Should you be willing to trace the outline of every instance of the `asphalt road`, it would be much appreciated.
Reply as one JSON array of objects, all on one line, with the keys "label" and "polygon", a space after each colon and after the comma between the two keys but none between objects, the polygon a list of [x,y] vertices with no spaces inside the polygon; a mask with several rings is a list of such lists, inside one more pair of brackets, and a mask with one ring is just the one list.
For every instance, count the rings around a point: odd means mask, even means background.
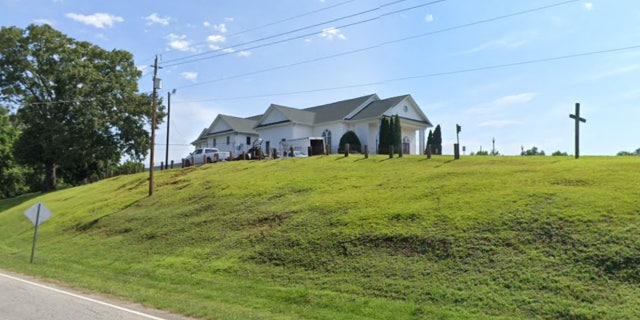
[{"label": "asphalt road", "polygon": [[109,299],[95,295],[82,293],[50,284],[46,284],[28,277],[0,270],[0,319],[5,320],[97,320],[187,320],[191,318],[170,314],[162,311],[149,309],[142,306],[124,302],[114,302]]}]

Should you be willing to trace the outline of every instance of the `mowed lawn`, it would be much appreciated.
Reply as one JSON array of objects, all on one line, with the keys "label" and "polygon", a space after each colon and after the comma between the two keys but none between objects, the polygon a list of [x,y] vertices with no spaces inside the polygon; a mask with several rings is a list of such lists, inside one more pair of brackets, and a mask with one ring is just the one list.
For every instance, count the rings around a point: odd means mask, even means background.
[{"label": "mowed lawn", "polygon": [[[428,159],[419,155],[400,158],[331,155],[307,158],[229,162],[158,172],[154,197],[148,197],[148,174],[121,176],[82,187],[0,201],[0,268],[35,275],[183,314],[206,319],[640,319],[640,157],[584,157],[578,160],[568,157],[465,157],[455,162],[450,155]],[[28,264],[34,227],[22,212],[40,200],[54,213],[51,219],[40,226],[34,264]]]}]

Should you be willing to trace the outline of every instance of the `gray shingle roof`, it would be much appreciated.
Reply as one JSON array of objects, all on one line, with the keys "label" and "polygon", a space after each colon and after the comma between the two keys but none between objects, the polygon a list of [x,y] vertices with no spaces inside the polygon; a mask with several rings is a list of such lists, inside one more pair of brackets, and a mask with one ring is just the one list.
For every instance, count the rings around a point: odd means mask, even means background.
[{"label": "gray shingle roof", "polygon": [[[297,123],[312,125],[314,122],[315,113],[307,111],[293,108],[274,104],[269,107],[277,110],[285,116],[289,121]],[[270,125],[272,123],[262,123],[261,124],[259,120],[256,124],[258,127]]]},{"label": "gray shingle roof", "polygon": [[404,96],[399,96],[376,101],[372,102],[350,119],[348,120],[360,120],[379,117],[386,111],[399,103],[410,95],[402,95]]},{"label": "gray shingle roof", "polygon": [[241,118],[232,116],[224,115],[220,115],[220,118],[224,120],[231,127],[233,131],[243,133],[258,134],[254,128],[257,124],[257,120],[253,120],[250,118]]},{"label": "gray shingle roof", "polygon": [[377,95],[372,94],[356,98],[336,102],[304,109],[304,110],[315,113],[314,124],[343,120],[348,115],[368,100]]}]

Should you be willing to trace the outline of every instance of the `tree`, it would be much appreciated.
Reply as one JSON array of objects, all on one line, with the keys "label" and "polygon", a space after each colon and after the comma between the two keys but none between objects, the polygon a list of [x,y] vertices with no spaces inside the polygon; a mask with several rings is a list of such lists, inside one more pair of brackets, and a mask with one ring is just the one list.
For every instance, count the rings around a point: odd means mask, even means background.
[{"label": "tree", "polygon": [[640,147],[633,152],[623,151],[618,152],[617,155],[618,156],[640,156]]},{"label": "tree", "polygon": [[440,155],[442,154],[442,137],[441,128],[439,124],[438,124],[435,129],[433,134],[432,143],[433,141],[433,146],[432,148],[433,154]]},{"label": "tree", "polygon": [[561,152],[560,150],[558,150],[554,152],[553,151],[552,156],[567,156],[569,155],[565,152]]},{"label": "tree", "polygon": [[545,156],[545,152],[542,150],[538,151],[538,148],[534,146],[534,147],[525,151],[523,147],[523,149],[521,153],[522,156]]},{"label": "tree", "polygon": [[24,193],[28,191],[28,187],[25,181],[25,176],[21,167],[16,164],[13,155],[13,145],[18,136],[18,131],[13,124],[11,120],[7,109],[0,105],[0,199],[11,197]]},{"label": "tree", "polygon": [[390,123],[388,118],[386,117],[381,118],[379,134],[378,150],[378,154],[388,154],[389,148],[388,150],[390,143],[391,145],[390,136]]},{"label": "tree", "polygon": [[424,153],[427,154],[429,153],[429,148],[431,147],[433,151],[433,134],[432,130],[429,130],[428,136],[427,139],[427,143],[426,148]]},{"label": "tree", "polygon": [[[43,191],[55,190],[59,169],[67,182],[75,184],[104,169],[108,163],[118,163],[124,155],[135,160],[143,159],[150,147],[149,134],[145,128],[149,124],[152,112],[150,95],[138,93],[137,81],[142,73],[136,68],[131,53],[121,50],[107,51],[90,43],[73,39],[47,25],[30,25],[25,30],[15,27],[3,27],[0,31],[0,83],[1,99],[17,110],[16,115],[21,128],[20,135],[14,146],[16,158],[22,162],[33,167],[43,166],[45,174]],[[164,115],[161,108],[157,118],[162,119]]]},{"label": "tree", "polygon": [[350,145],[349,149],[352,150],[358,150],[359,153],[361,149],[361,143],[358,137],[354,131],[347,131],[341,138],[339,142],[339,151],[337,152],[341,153],[345,151],[345,146],[347,143]]},{"label": "tree", "polygon": [[394,146],[394,153],[400,153],[402,146],[402,132],[400,120],[400,119],[397,113],[393,118],[394,119],[393,123],[393,127],[391,128],[392,134],[392,143]]}]

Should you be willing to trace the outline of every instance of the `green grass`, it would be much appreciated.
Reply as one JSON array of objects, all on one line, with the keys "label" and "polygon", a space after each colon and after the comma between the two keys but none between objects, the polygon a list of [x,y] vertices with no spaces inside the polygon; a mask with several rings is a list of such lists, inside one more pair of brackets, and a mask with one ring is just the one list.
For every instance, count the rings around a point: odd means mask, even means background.
[{"label": "green grass", "polygon": [[[50,193],[0,201],[0,267],[50,279],[196,317],[216,319],[640,319],[640,157],[584,157],[578,160],[566,157],[465,157],[457,162],[441,156],[430,160],[415,156],[401,158],[324,156],[300,159],[222,163],[156,173],[156,195],[148,198],[147,174],[121,176],[90,185]],[[22,212],[40,200],[55,214],[40,227],[34,264],[28,264],[34,228]]]}]

